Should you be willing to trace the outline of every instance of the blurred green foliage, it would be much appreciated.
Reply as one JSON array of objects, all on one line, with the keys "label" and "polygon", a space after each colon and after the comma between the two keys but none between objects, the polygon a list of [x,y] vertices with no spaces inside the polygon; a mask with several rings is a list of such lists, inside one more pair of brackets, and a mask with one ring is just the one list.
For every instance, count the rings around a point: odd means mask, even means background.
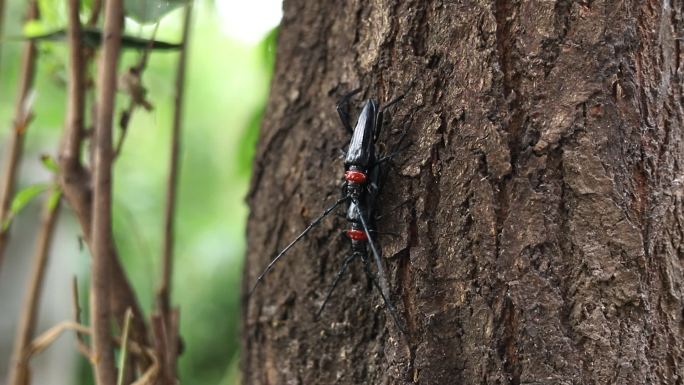
[{"label": "blurred green foliage", "polygon": [[183,5],[187,4],[190,0],[124,0],[125,15],[131,18],[137,22],[144,24],[155,23],[162,19],[166,14]]},{"label": "blurred green foliage", "polygon": [[[244,232],[247,210],[244,202],[261,116],[264,111],[273,65],[276,30],[255,46],[231,39],[221,32],[219,18],[212,1],[197,1],[191,35],[184,111],[180,182],[176,226],[176,244],[172,300],[181,310],[181,332],[185,349],[180,361],[179,373],[183,384],[232,384],[237,382],[238,330]],[[175,73],[177,54],[173,52],[153,52],[143,79],[154,109],[151,113],[138,108],[133,114],[121,155],[116,162],[114,174],[114,230],[121,257],[143,307],[150,314],[160,273],[162,223],[173,108]],[[64,122],[66,49],[61,42],[40,43],[41,54],[36,84],[35,119],[28,130],[23,170],[40,161],[41,154],[48,153],[54,157]],[[0,47],[0,144],[4,143],[11,120],[22,45],[8,39]],[[65,0],[40,0],[43,20],[29,28],[51,30],[65,27]],[[161,20],[157,39],[177,43],[182,29],[182,11],[176,8]],[[20,22],[25,0],[9,0],[4,36],[20,36],[25,27]],[[80,266],[79,277],[82,306],[88,305],[86,292],[89,260],[84,250],[80,255],[61,254],[60,258],[75,258]],[[153,29],[127,19],[126,34],[149,37]],[[139,53],[126,50],[119,65],[121,71],[137,62]],[[80,384],[92,383],[89,366],[83,360],[79,370]],[[116,106],[120,112],[128,103],[128,96],[119,93]],[[24,173],[19,183],[24,187],[35,182],[35,176]],[[66,286],[64,304],[70,303],[70,288]],[[81,229],[73,228],[75,242]],[[84,16],[91,1],[84,1]],[[50,173],[46,173],[44,183],[50,183]],[[174,6],[180,1],[164,1]]]}]

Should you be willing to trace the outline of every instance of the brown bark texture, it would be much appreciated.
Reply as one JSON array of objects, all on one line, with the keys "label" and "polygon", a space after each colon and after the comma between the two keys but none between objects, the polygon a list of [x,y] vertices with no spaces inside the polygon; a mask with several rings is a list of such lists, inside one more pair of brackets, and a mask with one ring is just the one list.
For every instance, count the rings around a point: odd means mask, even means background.
[{"label": "brown bark texture", "polygon": [[93,331],[92,348],[95,357],[94,374],[97,385],[113,385],[117,383],[117,373],[114,361],[113,343],[111,333],[111,308],[110,299],[117,293],[112,293],[110,277],[114,266],[112,247],[113,243],[112,222],[112,161],[113,157],[112,136],[113,117],[115,105],[116,77],[121,45],[121,36],[123,28],[123,2],[119,0],[110,0],[105,4],[104,15],[104,31],[102,43],[103,48],[98,70],[97,109],[94,155],[93,178],[92,215],[90,236],[92,251],[90,306],[91,323]]},{"label": "brown bark texture", "polygon": [[589,1],[343,1],[285,0],[271,94],[258,145],[249,201],[248,246],[244,288],[248,288],[270,258],[338,197],[344,168],[338,152],[349,140],[334,111],[338,96],[361,85],[363,98],[374,97],[384,103],[416,83],[394,110],[378,141],[380,147],[392,148],[401,130],[408,130],[408,147],[393,159],[378,204],[377,231],[399,234],[376,237],[383,254],[393,301],[407,330],[403,338],[357,261],[344,276],[319,322],[313,317],[349,248],[349,241],[338,235],[348,226],[341,209],[290,251],[244,304],[242,373],[246,384],[684,384],[683,260],[684,256],[684,147],[682,139],[684,92],[684,3],[680,1],[601,0]]}]

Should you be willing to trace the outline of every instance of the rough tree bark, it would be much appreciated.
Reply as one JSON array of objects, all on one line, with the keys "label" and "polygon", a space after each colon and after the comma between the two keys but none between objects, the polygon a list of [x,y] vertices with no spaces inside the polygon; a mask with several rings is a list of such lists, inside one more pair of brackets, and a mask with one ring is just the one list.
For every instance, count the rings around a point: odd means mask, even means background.
[{"label": "rough tree bark", "polygon": [[[344,278],[319,323],[313,316],[350,245],[338,235],[347,225],[341,216],[328,220],[291,251],[244,306],[243,373],[246,384],[684,384],[684,346],[683,289],[684,190],[682,125],[684,116],[684,2],[680,0],[510,1],[363,1],[331,2],[285,0],[272,92],[258,147],[251,190],[245,287],[249,286],[270,258],[338,196],[343,167],[338,150],[348,139],[335,114],[334,101],[345,91],[362,85],[365,96],[387,101],[416,79],[416,85],[395,110],[389,127],[396,131],[406,128],[411,145],[395,159],[379,204],[379,231],[399,232],[400,236],[379,238],[389,275],[393,298],[408,328],[404,341],[357,264]],[[398,136],[386,129],[379,142],[392,143]]]}]

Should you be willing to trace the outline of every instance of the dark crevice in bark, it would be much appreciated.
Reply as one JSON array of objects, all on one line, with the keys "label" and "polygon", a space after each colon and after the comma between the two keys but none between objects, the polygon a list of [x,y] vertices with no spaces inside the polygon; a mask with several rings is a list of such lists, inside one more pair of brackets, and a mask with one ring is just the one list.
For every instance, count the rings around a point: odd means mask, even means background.
[{"label": "dark crevice in bark", "polygon": [[494,11],[497,25],[496,34],[496,44],[501,76],[503,96],[506,105],[501,106],[504,113],[508,115],[505,119],[502,127],[508,134],[508,143],[512,167],[515,170],[520,149],[520,140],[526,113],[521,107],[520,102],[521,95],[520,86],[521,77],[519,66],[519,56],[515,46],[516,30],[514,25],[517,19],[520,5],[517,1],[497,0]]},{"label": "dark crevice in bark", "polygon": [[[559,259],[562,261],[567,261],[572,256],[580,253],[574,245],[571,237],[572,231],[572,225],[571,221],[573,200],[571,191],[566,184],[563,160],[563,143],[560,145],[549,154],[547,165],[553,172],[555,178],[548,183],[557,183],[559,187],[559,197],[557,210],[558,226],[559,230],[558,235],[558,248],[560,252]],[[571,274],[571,268],[567,262],[563,262],[558,267],[560,275],[564,277],[571,276],[572,282],[561,282],[558,286],[563,303],[559,319],[561,327],[563,328],[563,335],[576,344],[577,339],[572,326],[571,315],[573,303],[572,283],[576,279]]]},{"label": "dark crevice in bark", "polygon": [[415,272],[411,268],[411,256],[410,249],[418,245],[418,227],[415,201],[410,207],[408,231],[407,248],[400,252],[397,257],[399,261],[398,272],[399,281],[398,286],[402,288],[401,294],[406,323],[406,338],[409,345],[409,359],[407,371],[413,377],[415,377],[416,342],[415,335],[419,330],[416,321],[418,317],[416,305],[416,298],[417,294],[414,276]]},{"label": "dark crevice in bark", "polygon": [[[570,24],[570,11],[574,1],[568,0],[556,0],[554,8],[554,23],[556,34],[557,35],[553,38],[545,40],[542,44],[542,49],[543,47],[541,58],[543,59],[545,76],[547,78],[555,66],[565,40]],[[579,6],[590,8],[590,4],[587,2]]]},{"label": "dark crevice in bark", "polygon": [[520,385],[521,371],[521,367],[519,361],[517,345],[518,313],[516,315],[516,309],[509,297],[505,297],[502,312],[502,321],[503,331],[501,339],[501,343],[498,348],[498,354],[503,363],[504,370],[508,377],[507,379],[511,385]]},{"label": "dark crevice in bark", "polygon": [[414,55],[423,57],[427,52],[427,43],[425,39],[429,36],[429,24],[428,9],[431,5],[431,3],[426,1],[419,1],[414,4],[415,10],[413,27],[410,36],[410,42]]}]

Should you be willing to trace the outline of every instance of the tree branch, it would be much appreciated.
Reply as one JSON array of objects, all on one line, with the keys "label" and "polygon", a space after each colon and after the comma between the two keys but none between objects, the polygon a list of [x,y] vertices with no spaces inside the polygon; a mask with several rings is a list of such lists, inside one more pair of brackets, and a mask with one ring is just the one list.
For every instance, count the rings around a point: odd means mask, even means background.
[{"label": "tree branch", "polygon": [[85,235],[89,239],[89,224],[90,214],[91,195],[90,186],[90,176],[88,172],[82,165],[80,159],[81,150],[84,134],[85,84],[86,66],[83,48],[80,37],[82,28],[79,18],[80,0],[68,0],[68,26],[67,35],[69,46],[69,72],[66,125],[59,156],[60,168],[60,183],[66,197],[80,222]]},{"label": "tree branch", "polygon": [[102,53],[98,77],[98,110],[95,137],[94,181],[91,238],[93,255],[91,285],[91,319],[93,330],[93,352],[97,358],[95,368],[95,376],[97,385],[116,385],[117,375],[114,364],[113,343],[110,328],[110,283],[113,237],[111,225],[112,195],[112,124],[116,89],[117,67],[120,52],[123,21],[123,7],[122,0],[108,0],[105,5]]},{"label": "tree branch", "polygon": [[7,384],[12,385],[27,385],[30,377],[28,363],[25,357],[26,348],[30,343],[34,333],[38,314],[38,306],[40,299],[49,252],[60,207],[59,200],[55,206],[51,204],[49,196],[44,205],[43,218],[33,259],[34,263],[21,313],[16,335]]},{"label": "tree branch", "polygon": [[179,313],[177,309],[171,310],[170,305],[170,296],[173,265],[173,259],[175,212],[179,170],[179,162],[181,146],[181,132],[185,77],[186,71],[189,35],[192,16],[192,2],[188,2],[185,12],[183,27],[183,33],[176,74],[174,115],[169,164],[169,174],[167,182],[167,192],[165,209],[163,242],[162,247],[162,275],[157,297],[158,314],[152,317],[152,329],[155,333],[156,346],[161,365],[162,380],[164,384],[172,385],[176,383],[176,365],[178,357],[179,333]]},{"label": "tree branch", "polygon": [[[18,95],[15,107],[14,119],[9,137],[9,149],[6,156],[5,168],[0,186],[0,223],[4,222],[9,214],[16,183],[20,159],[23,153],[23,146],[26,129],[32,117],[29,96],[32,89],[34,80],[37,54],[35,42],[29,40],[25,44],[22,60],[21,74],[19,82]],[[4,230],[0,229],[0,267],[1,267],[10,229]],[[38,7],[36,1],[31,1],[28,6],[27,18],[30,20],[38,18]]]},{"label": "tree branch", "polygon": [[192,14],[192,2],[189,2],[186,9],[183,27],[182,46],[179,58],[176,75],[174,116],[171,143],[171,150],[169,164],[169,174],[167,182],[167,189],[162,250],[162,276],[157,298],[159,309],[163,315],[167,315],[170,308],[170,288],[172,276],[174,236],[174,225],[179,166],[179,158],[181,146],[181,131],[185,76],[186,69],[189,33]]},{"label": "tree branch", "polygon": [[92,27],[96,25],[100,14],[101,12],[102,0],[94,0],[92,3],[91,12],[89,16],[88,20],[86,24],[90,27]]},{"label": "tree branch", "polygon": [[[60,182],[65,198],[74,211],[82,229],[84,239],[92,255],[94,254],[91,238],[92,201],[91,174],[82,164],[80,157],[82,148],[82,144],[85,138],[84,119],[86,84],[85,80],[87,56],[81,43],[80,36],[81,26],[78,13],[80,0],[68,0],[68,36],[70,52],[69,79],[69,88],[67,108],[67,120],[59,156],[60,168]],[[147,333],[143,313],[121,266],[113,240],[110,239],[111,268],[110,279],[112,293],[110,307],[119,324],[123,323],[125,311],[128,307],[132,308],[134,315],[131,326],[131,334],[132,338],[143,343],[147,340]]]},{"label": "tree branch", "polygon": [[128,130],[128,125],[137,106],[142,105],[146,110],[150,111],[154,108],[146,99],[146,90],[142,83],[142,75],[148,62],[149,55],[153,47],[159,26],[159,22],[157,22],[151,36],[136,65],[129,68],[120,78],[120,82],[119,87],[125,89],[130,95],[130,99],[128,108],[122,112],[119,121],[120,136],[115,147],[115,160],[120,155]]}]

